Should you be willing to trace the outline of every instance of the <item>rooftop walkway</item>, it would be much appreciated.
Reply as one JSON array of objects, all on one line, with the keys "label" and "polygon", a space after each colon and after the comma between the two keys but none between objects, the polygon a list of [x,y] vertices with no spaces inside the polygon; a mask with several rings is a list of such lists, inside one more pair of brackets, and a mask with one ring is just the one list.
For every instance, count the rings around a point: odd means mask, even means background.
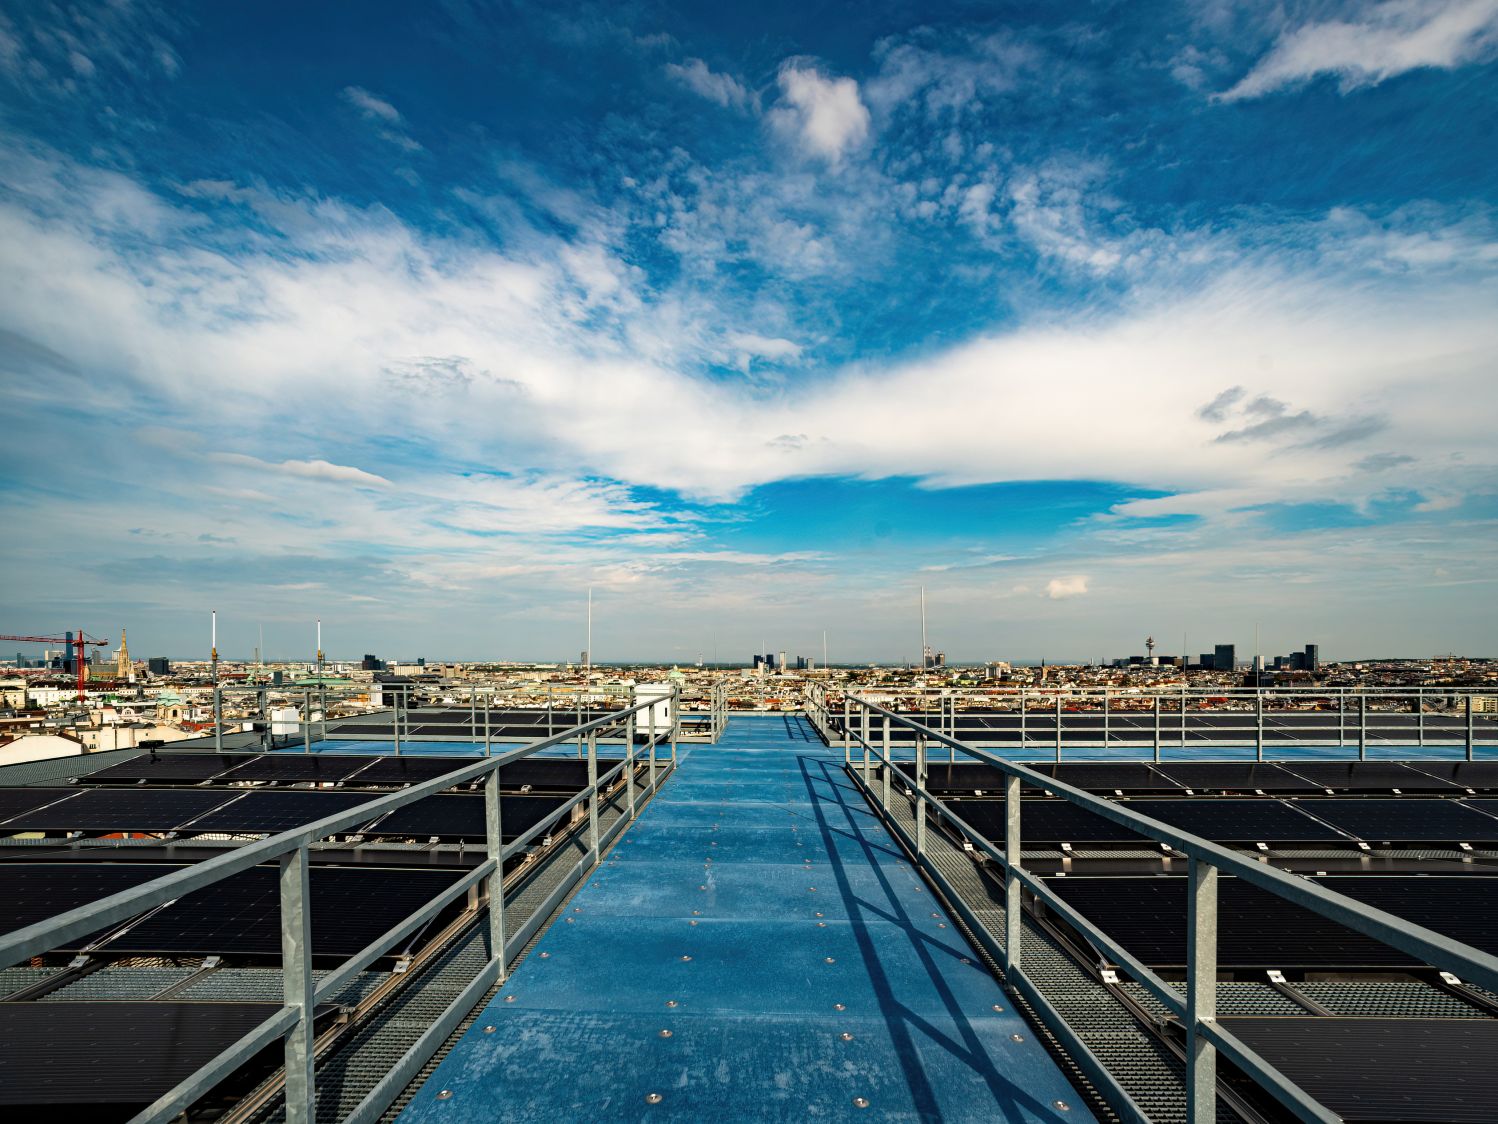
[{"label": "rooftop walkway", "polygon": [[719,744],[682,747],[678,770],[604,863],[421,1089],[401,1117],[413,1124],[506,1120],[801,1120],[1092,1121],[1083,1103],[842,772],[840,751],[829,751],[801,718],[734,717]]}]

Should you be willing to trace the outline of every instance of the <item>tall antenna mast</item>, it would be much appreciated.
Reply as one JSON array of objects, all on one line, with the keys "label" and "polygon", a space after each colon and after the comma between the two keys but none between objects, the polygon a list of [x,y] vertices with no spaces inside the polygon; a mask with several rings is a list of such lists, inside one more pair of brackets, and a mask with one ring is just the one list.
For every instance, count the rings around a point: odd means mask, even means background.
[{"label": "tall antenna mast", "polygon": [[222,751],[221,694],[219,685],[218,662],[218,655],[216,641],[216,610],[212,610],[211,615],[211,675],[213,691],[213,707],[215,747],[216,751]]},{"label": "tall antenna mast", "polygon": [[927,639],[926,604],[924,585],[920,589],[921,639],[921,666],[923,670],[930,665],[930,650]]},{"label": "tall antenna mast", "polygon": [[587,602],[586,634],[585,663],[585,675],[590,675],[591,667],[592,643],[591,639],[592,619],[592,586],[588,587]]}]

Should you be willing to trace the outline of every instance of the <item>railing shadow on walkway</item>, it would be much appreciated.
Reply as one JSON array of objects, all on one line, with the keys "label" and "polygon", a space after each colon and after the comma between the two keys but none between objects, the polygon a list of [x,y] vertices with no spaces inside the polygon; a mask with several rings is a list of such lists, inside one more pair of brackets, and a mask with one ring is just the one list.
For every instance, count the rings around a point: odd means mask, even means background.
[{"label": "railing shadow on walkway", "polygon": [[[937,964],[937,943],[919,931],[879,859],[893,855],[906,862],[906,857],[892,842],[871,837],[868,830],[879,822],[839,763],[820,755],[802,755],[799,759],[803,779],[862,961],[874,988],[882,1017],[894,1042],[906,1083],[921,1119],[942,1119],[941,1104],[920,1062],[915,1036],[919,1035],[966,1065],[987,1085],[1003,1118],[1021,1121],[1026,1110],[1046,1117],[1055,1111],[1000,1072],[971,1022],[972,1012],[964,1010]],[[925,984],[938,996],[962,1039],[956,1041],[897,999],[893,983],[874,941],[874,922],[887,923],[878,930],[908,939],[925,972]],[[866,864],[878,879],[885,902],[868,901],[853,889],[846,868],[848,864],[836,847],[836,836],[852,840],[861,848]],[[830,794],[820,790],[818,781],[830,788]],[[963,940],[952,928],[954,941]]]}]

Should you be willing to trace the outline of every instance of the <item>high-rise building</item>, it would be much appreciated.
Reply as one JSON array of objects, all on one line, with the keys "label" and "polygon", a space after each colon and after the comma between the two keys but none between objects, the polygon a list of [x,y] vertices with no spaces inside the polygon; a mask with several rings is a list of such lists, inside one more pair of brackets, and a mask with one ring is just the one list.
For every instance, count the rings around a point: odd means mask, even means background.
[{"label": "high-rise building", "polygon": [[1232,672],[1236,667],[1236,652],[1234,644],[1217,644],[1215,648],[1213,666],[1215,670]]},{"label": "high-rise building", "polygon": [[374,654],[364,654],[361,664],[361,669],[368,671],[376,671],[385,670],[385,663]]},{"label": "high-rise building", "polygon": [[1307,644],[1304,649],[1305,669],[1314,672],[1320,670],[1319,645],[1315,644]]},{"label": "high-rise building", "polygon": [[1204,670],[1211,670],[1215,668],[1215,655],[1212,653],[1201,653],[1199,657],[1199,666]]},{"label": "high-rise building", "polygon": [[168,658],[164,657],[150,657],[147,662],[147,667],[150,674],[157,676],[165,676],[170,674],[170,662]]}]

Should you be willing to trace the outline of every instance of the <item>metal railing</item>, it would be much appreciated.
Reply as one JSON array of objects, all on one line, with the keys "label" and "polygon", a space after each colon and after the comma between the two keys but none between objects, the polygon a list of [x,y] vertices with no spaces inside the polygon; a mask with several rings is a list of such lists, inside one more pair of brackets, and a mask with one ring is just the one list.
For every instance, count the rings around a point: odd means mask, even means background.
[{"label": "metal railing", "polygon": [[[1186,1028],[1188,1120],[1194,1124],[1215,1123],[1217,1092],[1216,1062],[1219,1051],[1299,1119],[1329,1122],[1342,1120],[1216,1021],[1218,874],[1224,871],[1292,903],[1486,989],[1498,992],[1498,957],[1472,947],[1083,790],[963,742],[863,698],[847,696],[842,739],[846,761],[874,804],[891,808],[893,775],[902,778],[914,803],[914,838],[888,817],[977,938],[1002,967],[1006,984],[1023,995],[1122,1116],[1139,1122],[1149,1119],[1026,975],[1021,952],[1022,889],[1068,923],[1146,988]],[[1021,848],[1022,786],[1025,782],[1188,856],[1186,992],[1173,987],[1024,867]],[[1005,828],[1003,848],[994,845],[926,790],[928,745],[936,742],[1000,770],[1005,778]],[[952,826],[972,847],[997,865],[1005,877],[1004,940],[998,944],[927,854],[928,808]],[[891,756],[892,732],[898,725],[914,734],[916,756],[912,776]],[[872,773],[876,762],[882,766],[883,785],[876,788]]]},{"label": "metal railing", "polygon": [[[135,1116],[132,1124],[169,1121],[279,1037],[284,1040],[286,1118],[289,1124],[310,1124],[316,1117],[313,1034],[316,1005],[339,993],[354,977],[469,891],[481,887],[487,892],[490,959],[471,982],[345,1120],[351,1124],[366,1124],[379,1116],[490,986],[505,979],[509,963],[571,889],[598,862],[603,849],[635,817],[640,799],[653,793],[676,762],[678,725],[673,697],[656,697],[510,751],[474,762],[310,824],[272,836],[0,936],[0,967],[10,966],[116,924],[272,860],[278,862],[284,1004],[280,1009]],[[311,943],[310,854],[313,843],[369,823],[378,816],[459,785],[484,778],[487,859],[318,982],[313,980]],[[576,738],[585,739],[588,785],[509,844],[503,844],[499,773],[504,766]],[[504,913],[504,865],[585,801],[587,805],[586,853],[516,933],[506,936]],[[599,777],[596,746],[601,733],[623,725],[625,759]],[[600,794],[622,774],[624,813],[605,833],[600,829]],[[636,780],[637,740],[643,738],[648,766],[643,788]],[[656,749],[669,744],[670,756],[658,763]],[[671,718],[658,714],[669,702]]]},{"label": "metal railing", "polygon": [[[1459,748],[1470,761],[1479,746],[1498,747],[1498,694],[1489,689],[1408,689],[1192,688],[1156,689],[1060,687],[1052,688],[1004,688],[980,693],[952,690],[858,692],[861,697],[880,702],[946,735],[985,747],[1022,750],[1030,760],[1063,760],[1065,750],[1120,749],[1147,751],[1158,762],[1166,749],[1253,748],[1255,761],[1280,759],[1280,751],[1309,746],[1356,747],[1359,759],[1366,759],[1370,748],[1385,745]],[[816,683],[807,692],[806,714],[830,742],[839,736],[845,700]],[[990,725],[973,730],[971,720],[981,718]]]}]

